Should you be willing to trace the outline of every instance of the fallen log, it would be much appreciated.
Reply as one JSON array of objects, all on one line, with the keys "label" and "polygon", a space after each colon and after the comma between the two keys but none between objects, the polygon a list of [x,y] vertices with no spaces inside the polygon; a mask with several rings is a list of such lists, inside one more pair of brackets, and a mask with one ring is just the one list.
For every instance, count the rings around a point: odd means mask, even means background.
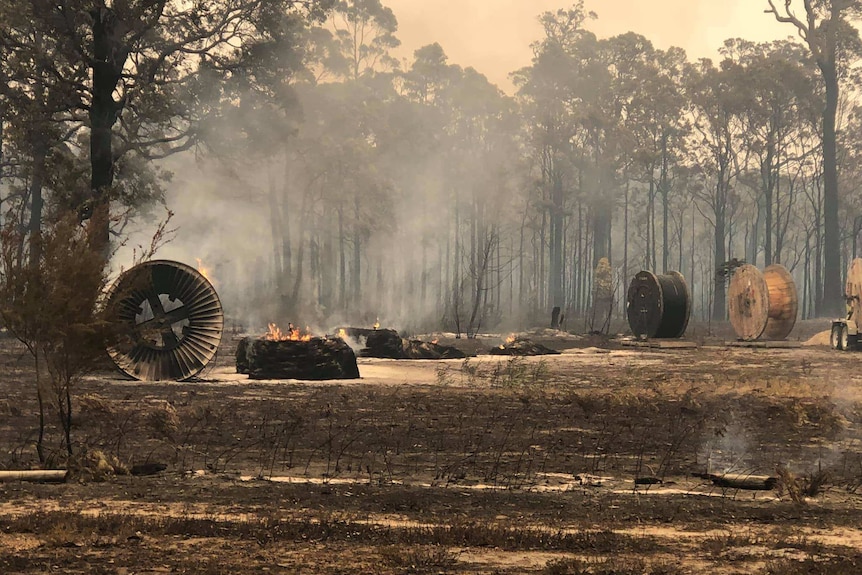
[{"label": "fallen log", "polygon": [[651,485],[662,484],[663,482],[662,478],[652,477],[639,477],[634,480],[635,485]]},{"label": "fallen log", "polygon": [[508,341],[497,347],[491,348],[490,355],[525,356],[532,356],[543,355],[560,354],[560,352],[549,348],[541,344],[536,343],[526,339],[516,339],[513,341]]},{"label": "fallen log", "polygon": [[135,464],[130,469],[130,474],[134,476],[144,476],[157,474],[167,469],[167,465],[163,463],[145,463],[141,464]]},{"label": "fallen log", "polygon": [[0,482],[24,481],[61,483],[66,481],[68,474],[68,470],[18,470],[10,471],[0,471]]},{"label": "fallen log", "polygon": [[770,476],[738,473],[732,474],[721,474],[693,473],[694,476],[709,480],[717,487],[748,490],[772,490],[777,486],[778,478]]},{"label": "fallen log", "polygon": [[403,339],[403,346],[404,355],[410,359],[430,359],[434,360],[445,359],[461,359],[467,357],[464,352],[452,346],[446,346],[431,342],[426,342],[419,340],[413,340]]}]

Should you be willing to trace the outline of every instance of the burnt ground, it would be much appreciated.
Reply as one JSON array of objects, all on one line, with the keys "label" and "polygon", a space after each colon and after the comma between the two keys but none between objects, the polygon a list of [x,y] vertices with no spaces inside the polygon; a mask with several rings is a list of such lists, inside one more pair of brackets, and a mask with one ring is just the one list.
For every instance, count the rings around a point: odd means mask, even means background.
[{"label": "burnt ground", "polygon": [[[328,382],[252,381],[235,373],[232,352],[238,338],[228,336],[214,366],[195,382],[151,384],[124,380],[108,371],[87,378],[76,387],[74,438],[79,447],[70,481],[60,484],[0,482],[0,573],[470,573],[491,574],[862,573],[862,384],[861,355],[812,346],[789,349],[739,349],[702,336],[699,349],[637,349],[598,337],[584,339],[535,333],[539,342],[563,351],[562,355],[526,358],[487,356],[433,362],[359,359],[361,380]],[[0,344],[0,470],[35,467],[36,405],[32,370],[24,351],[9,339]],[[754,491],[718,487],[695,474],[726,472],[779,477],[775,489]],[[162,462],[167,469],[149,477],[123,474],[131,465]],[[500,342],[492,339],[440,341],[479,351]],[[51,429],[50,445],[57,446],[56,429]]]}]

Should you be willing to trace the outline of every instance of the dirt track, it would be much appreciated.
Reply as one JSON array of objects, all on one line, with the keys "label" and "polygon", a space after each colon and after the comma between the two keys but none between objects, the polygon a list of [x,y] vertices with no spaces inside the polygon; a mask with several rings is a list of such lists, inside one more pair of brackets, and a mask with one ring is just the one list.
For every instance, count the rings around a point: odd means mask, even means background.
[{"label": "dirt track", "polygon": [[[118,380],[111,372],[87,379],[79,388],[75,437],[91,452],[122,463],[164,462],[168,469],[151,477],[99,474],[91,463],[75,481],[63,485],[0,484],[0,572],[185,573],[361,573],[729,573],[857,573],[862,565],[862,533],[857,527],[862,498],[856,494],[862,480],[862,374],[857,367],[862,356],[813,346],[794,349],[739,349],[716,345],[693,350],[602,349],[583,341],[559,340],[563,355],[511,360],[492,356],[437,362],[360,359],[362,379],[348,382],[252,382],[234,372],[229,341],[213,369],[194,383],[148,384]],[[26,359],[7,341],[2,359],[5,370],[0,406],[0,465],[21,467],[34,464],[32,442],[36,421]],[[781,476],[777,489],[765,491],[724,489],[691,474],[724,471]],[[635,486],[635,479],[647,477],[662,483]]]}]

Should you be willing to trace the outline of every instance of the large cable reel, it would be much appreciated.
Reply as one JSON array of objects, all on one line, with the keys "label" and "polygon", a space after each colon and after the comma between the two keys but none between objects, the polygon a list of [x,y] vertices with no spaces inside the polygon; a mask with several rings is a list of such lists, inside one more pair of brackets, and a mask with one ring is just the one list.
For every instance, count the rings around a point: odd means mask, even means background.
[{"label": "large cable reel", "polygon": [[785,267],[779,264],[771,264],[761,271],[750,263],[735,269],[728,290],[728,310],[731,323],[739,339],[743,341],[768,340],[784,340],[791,332],[796,322],[798,309],[798,296],[795,284],[791,275]]},{"label": "large cable reel", "polygon": [[221,340],[224,318],[221,304],[215,289],[206,277],[195,269],[179,262],[164,260],[154,260],[137,265],[120,275],[110,290],[107,307],[109,316],[118,323],[119,335],[114,344],[108,347],[108,353],[119,369],[133,378],[146,381],[186,380],[200,373],[215,356]]},{"label": "large cable reel", "polygon": [[680,338],[684,335],[690,319],[692,305],[690,292],[682,274],[676,271],[671,271],[662,276],[643,269],[631,281],[627,295],[627,318],[633,334],[639,339],[662,338]]}]

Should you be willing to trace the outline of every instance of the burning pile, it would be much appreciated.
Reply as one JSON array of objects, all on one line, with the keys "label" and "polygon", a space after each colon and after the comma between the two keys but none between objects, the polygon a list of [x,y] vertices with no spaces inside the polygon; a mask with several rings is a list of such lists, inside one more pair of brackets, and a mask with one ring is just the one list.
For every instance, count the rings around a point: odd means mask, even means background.
[{"label": "burning pile", "polygon": [[298,328],[294,327],[292,323],[289,323],[287,331],[283,332],[276,323],[268,323],[268,331],[264,338],[269,341],[309,341],[313,338],[308,327],[305,334]]},{"label": "burning pile", "polygon": [[506,338],[503,344],[491,349],[489,353],[492,355],[529,356],[559,354],[560,352],[549,348],[540,344],[532,342],[531,340],[517,337],[513,334]]},{"label": "burning pile", "polygon": [[341,338],[315,337],[306,329],[306,333],[290,324],[285,332],[271,322],[267,333],[262,337],[247,337],[242,339],[237,347],[236,360],[237,372],[246,374],[252,379],[294,379],[309,380],[354,379],[360,377],[354,352]]},{"label": "burning pile", "polygon": [[[455,347],[440,345],[435,341],[431,342],[401,338],[397,331],[390,329],[371,329],[348,327],[338,329],[339,336],[343,338],[351,338],[364,346],[359,352],[360,357],[396,359],[458,359],[466,357],[464,353]],[[379,323],[374,325],[379,327]]]}]

